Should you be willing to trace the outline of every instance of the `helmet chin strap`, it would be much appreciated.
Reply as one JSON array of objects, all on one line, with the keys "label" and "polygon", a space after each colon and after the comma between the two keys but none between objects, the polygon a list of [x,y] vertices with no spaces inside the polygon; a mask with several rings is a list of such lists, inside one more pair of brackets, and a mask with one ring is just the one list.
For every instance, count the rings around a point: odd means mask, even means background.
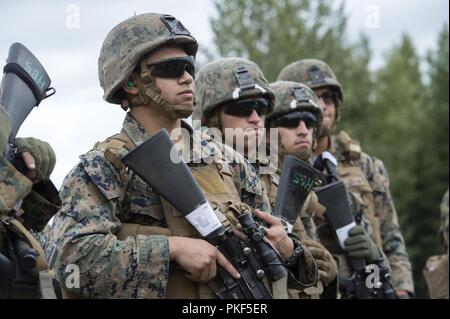
[{"label": "helmet chin strap", "polygon": [[186,118],[190,116],[194,111],[195,97],[193,105],[189,106],[169,104],[166,100],[161,97],[161,93],[160,89],[156,87],[155,83],[154,78],[150,73],[146,64],[144,60],[140,62],[141,72],[141,77],[143,85],[139,90],[139,93],[134,97],[133,97],[129,103],[129,107],[132,107],[140,105],[146,105],[152,101],[167,111],[171,117],[175,119],[182,118]]}]

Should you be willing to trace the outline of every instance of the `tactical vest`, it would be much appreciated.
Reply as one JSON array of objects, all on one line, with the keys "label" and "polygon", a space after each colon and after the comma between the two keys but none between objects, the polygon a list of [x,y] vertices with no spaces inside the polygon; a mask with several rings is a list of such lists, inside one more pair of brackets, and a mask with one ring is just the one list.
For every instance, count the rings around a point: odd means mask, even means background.
[{"label": "tactical vest", "polygon": [[[191,166],[190,169],[205,196],[208,200],[217,216],[224,226],[228,228],[237,223],[235,216],[242,207],[240,196],[236,189],[230,168],[223,157],[218,156],[212,164],[200,166]],[[169,203],[164,198],[160,197],[162,207],[162,211],[167,227],[162,227],[138,224],[123,223],[121,229],[116,235],[119,240],[123,240],[130,236],[136,238],[137,235],[153,235],[176,236],[195,238],[202,238],[196,229],[188,222],[186,218]],[[218,286],[217,278],[207,285],[194,282],[187,279],[183,270],[177,265],[171,263],[165,298],[190,299],[203,299],[216,298],[212,288]],[[104,152],[106,158],[118,171],[124,183],[131,183],[132,179],[138,177],[129,172],[121,161],[124,151],[128,152],[136,147],[126,132],[109,137],[106,141],[95,144],[94,149]],[[79,297],[66,290],[63,295],[67,298]]]}]

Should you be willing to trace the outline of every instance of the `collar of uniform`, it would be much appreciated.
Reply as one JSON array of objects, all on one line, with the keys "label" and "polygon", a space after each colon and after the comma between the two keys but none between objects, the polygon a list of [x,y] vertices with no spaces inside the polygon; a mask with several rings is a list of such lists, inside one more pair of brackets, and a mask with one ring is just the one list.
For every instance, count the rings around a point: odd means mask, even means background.
[{"label": "collar of uniform", "polygon": [[266,157],[265,156],[265,160],[261,160],[256,163],[252,164],[256,171],[259,176],[261,173],[266,174],[278,174],[279,169],[270,163],[269,159]]},{"label": "collar of uniform", "polygon": [[[188,132],[188,134],[182,134],[182,138],[183,140],[181,149],[179,153],[183,158],[186,163],[198,163],[205,162],[204,160],[215,155],[214,149],[209,144],[210,138],[206,134],[194,132],[192,128],[189,124],[182,120],[181,123],[181,128]],[[138,146],[152,136],[135,120],[128,111],[123,124],[123,131],[125,131],[132,140],[134,144]]]},{"label": "collar of uniform", "polygon": [[[186,122],[182,120],[181,125],[182,128],[188,131],[190,137],[188,137],[183,134],[182,153],[183,159],[188,163],[209,163],[212,161],[207,161],[207,159],[214,157],[216,154],[215,150],[210,143],[213,140],[210,136],[204,133],[200,130],[195,130]],[[185,149],[190,146],[190,151]]]},{"label": "collar of uniform", "polygon": [[[342,151],[339,147],[338,143],[336,141],[336,136],[334,135],[329,135],[328,138],[328,148],[325,150],[329,152],[334,156],[335,156],[338,161],[340,160],[343,152]],[[310,162],[314,163],[317,158],[317,155],[313,154],[312,159],[311,157]]]},{"label": "collar of uniform", "polygon": [[128,112],[124,120],[123,125],[123,131],[125,131],[131,139],[136,146],[140,145],[141,144],[149,138],[152,136],[134,119],[132,115]]},{"label": "collar of uniform", "polygon": [[335,135],[330,135],[329,139],[330,143],[328,150],[338,161],[343,161],[345,158],[344,153],[344,149],[337,143]]}]

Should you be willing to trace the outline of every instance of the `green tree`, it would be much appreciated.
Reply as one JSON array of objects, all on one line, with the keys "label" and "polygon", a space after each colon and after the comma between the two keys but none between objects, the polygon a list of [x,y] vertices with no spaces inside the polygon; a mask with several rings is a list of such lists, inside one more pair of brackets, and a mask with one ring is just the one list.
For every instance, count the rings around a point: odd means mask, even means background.
[{"label": "green tree", "polygon": [[[415,170],[417,162],[419,132],[421,131],[423,110],[422,105],[424,90],[420,70],[420,61],[410,37],[403,35],[400,45],[394,47],[386,56],[386,63],[377,73],[375,91],[375,103],[370,109],[370,121],[368,121],[368,130],[372,135],[370,139],[365,142],[364,147],[368,152],[382,159],[388,167],[391,176],[393,196],[396,200],[399,213],[407,212],[411,203],[415,198],[414,190],[416,178]],[[408,217],[402,215],[403,220]]]},{"label": "green tree", "polygon": [[363,139],[366,134],[364,121],[367,117],[370,90],[372,86],[368,67],[371,58],[369,44],[367,38],[362,34],[358,42],[350,45],[346,38],[347,18],[344,13],[344,1],[337,6],[335,2],[330,0],[311,1],[307,0],[257,0],[253,1],[239,0],[215,0],[217,17],[211,19],[211,24],[214,34],[214,41],[220,56],[237,56],[249,58],[260,66],[269,81],[275,81],[282,68],[290,63],[303,58],[317,58],[328,62],[337,75],[345,90],[345,108],[341,123],[350,133]]},{"label": "green tree", "polygon": [[417,275],[422,281],[418,283],[423,286],[426,291],[420,271],[425,264],[426,260],[431,254],[443,254],[443,244],[438,240],[437,231],[439,227],[440,217],[439,204],[445,191],[447,190],[449,173],[448,165],[449,161],[449,94],[448,90],[449,80],[449,39],[448,26],[444,26],[439,36],[438,46],[436,50],[429,52],[427,59],[428,63],[428,69],[429,83],[426,90],[426,96],[422,106],[424,123],[421,133],[421,142],[418,157],[420,161],[420,168],[417,172],[419,176],[415,193],[419,195],[416,202],[416,218],[422,219],[411,226],[413,233],[422,234],[419,247],[416,243],[418,256],[414,256],[417,264]]},{"label": "green tree", "polygon": [[449,93],[448,89],[449,81],[449,37],[448,26],[445,25],[439,36],[438,44],[438,48],[434,51],[429,52],[427,59],[429,66],[429,71],[428,73],[430,81],[426,91],[426,99],[423,104],[423,108],[425,123],[423,134],[421,156],[423,159],[423,166],[421,182],[423,186],[420,190],[426,199],[420,203],[432,210],[436,211],[437,204],[448,187],[449,135]]},{"label": "green tree", "polygon": [[371,120],[366,130],[374,135],[364,144],[367,151],[384,160],[390,172],[391,189],[398,212],[400,222],[414,270],[414,276],[417,296],[426,297],[426,288],[422,273],[422,269],[427,258],[431,252],[437,252],[438,246],[436,231],[439,220],[438,204],[448,184],[448,34],[442,33],[440,40],[440,49],[429,54],[430,83],[427,87],[423,82],[420,70],[420,59],[410,38],[404,34],[400,44],[386,54],[386,64],[376,73],[375,102],[370,111]]}]

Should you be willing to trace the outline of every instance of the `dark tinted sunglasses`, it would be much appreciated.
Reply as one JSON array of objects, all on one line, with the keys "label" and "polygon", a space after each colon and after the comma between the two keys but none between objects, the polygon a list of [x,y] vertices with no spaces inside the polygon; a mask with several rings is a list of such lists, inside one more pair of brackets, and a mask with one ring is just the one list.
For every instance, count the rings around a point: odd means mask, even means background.
[{"label": "dark tinted sunglasses", "polygon": [[255,109],[259,116],[266,115],[268,110],[269,101],[265,98],[260,98],[258,99],[245,99],[234,102],[228,103],[225,105],[224,110],[225,114],[233,116],[242,117],[249,117]]},{"label": "dark tinted sunglasses", "polygon": [[187,56],[183,57],[179,57],[164,59],[156,63],[150,64],[148,66],[153,68],[150,75],[164,78],[177,78],[183,75],[184,71],[187,71],[193,78],[195,75],[195,60],[193,56]]},{"label": "dark tinted sunglasses", "polygon": [[300,120],[304,122],[307,128],[313,128],[317,126],[317,120],[315,116],[310,112],[294,112],[274,119],[273,123],[275,127],[296,128],[300,124]]},{"label": "dark tinted sunglasses", "polygon": [[320,98],[318,99],[322,99],[325,104],[329,105],[333,103],[336,106],[338,106],[339,101],[337,93],[332,91],[326,91],[320,95],[316,95]]}]

